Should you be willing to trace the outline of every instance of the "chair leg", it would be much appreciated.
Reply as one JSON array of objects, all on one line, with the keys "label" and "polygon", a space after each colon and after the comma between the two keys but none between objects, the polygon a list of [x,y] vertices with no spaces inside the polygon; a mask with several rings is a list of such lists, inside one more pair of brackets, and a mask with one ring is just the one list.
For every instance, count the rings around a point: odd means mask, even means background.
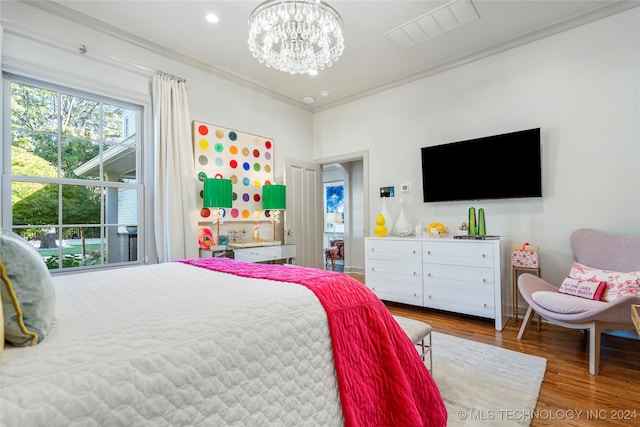
[{"label": "chair leg", "polygon": [[532,307],[530,305],[524,317],[524,318],[520,329],[517,338],[518,340],[522,339],[523,336],[526,329],[529,325],[534,317],[535,313]]},{"label": "chair leg", "polygon": [[589,333],[590,335],[589,340],[590,344],[589,355],[589,370],[590,374],[594,376],[599,374],[600,352],[602,326],[598,322],[594,322],[589,329]]}]

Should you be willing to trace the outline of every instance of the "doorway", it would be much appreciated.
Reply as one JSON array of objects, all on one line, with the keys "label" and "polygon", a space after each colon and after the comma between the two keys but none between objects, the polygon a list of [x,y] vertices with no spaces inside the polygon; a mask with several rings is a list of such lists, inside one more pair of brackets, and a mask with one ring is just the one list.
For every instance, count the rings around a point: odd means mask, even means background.
[{"label": "doorway", "polygon": [[322,207],[323,211],[324,225],[322,256],[324,265],[324,248],[329,247],[329,241],[337,232],[342,231],[341,236],[344,243],[344,261],[336,266],[336,271],[364,274],[364,237],[368,235],[369,224],[368,211],[368,151],[343,156],[319,161],[322,166],[323,184],[329,184],[339,182],[343,182],[344,194],[343,223],[339,225],[328,226],[326,219],[327,208],[324,202]]}]

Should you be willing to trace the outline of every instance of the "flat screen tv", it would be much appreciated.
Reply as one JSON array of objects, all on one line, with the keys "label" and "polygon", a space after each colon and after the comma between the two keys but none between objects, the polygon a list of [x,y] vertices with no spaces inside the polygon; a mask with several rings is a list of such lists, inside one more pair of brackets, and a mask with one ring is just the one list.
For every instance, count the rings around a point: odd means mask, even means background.
[{"label": "flat screen tv", "polygon": [[423,191],[424,202],[459,201],[471,200],[525,198],[542,197],[540,128],[526,130],[421,148]]}]

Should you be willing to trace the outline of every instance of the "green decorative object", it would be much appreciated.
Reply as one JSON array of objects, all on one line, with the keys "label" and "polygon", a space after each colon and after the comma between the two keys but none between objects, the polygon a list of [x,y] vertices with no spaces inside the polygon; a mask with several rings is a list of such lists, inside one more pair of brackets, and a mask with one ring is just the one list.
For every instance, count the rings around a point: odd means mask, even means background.
[{"label": "green decorative object", "polygon": [[478,212],[478,235],[481,236],[486,236],[486,235],[485,213],[483,208],[480,208]]},{"label": "green decorative object", "polygon": [[470,206],[468,216],[468,234],[471,235],[476,235],[477,233],[475,208]]},{"label": "green decorative object", "polygon": [[384,237],[387,235],[388,231],[387,227],[385,225],[385,219],[382,213],[379,213],[376,219],[376,226],[374,229],[374,234],[379,237]]}]

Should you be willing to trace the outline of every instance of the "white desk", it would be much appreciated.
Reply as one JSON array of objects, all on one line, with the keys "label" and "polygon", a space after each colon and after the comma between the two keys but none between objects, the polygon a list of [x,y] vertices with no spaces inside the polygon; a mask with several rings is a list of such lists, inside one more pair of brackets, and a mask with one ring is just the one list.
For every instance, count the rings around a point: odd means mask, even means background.
[{"label": "white desk", "polygon": [[[296,245],[281,245],[281,241],[248,241],[246,242],[230,242],[228,246],[214,246],[209,249],[200,249],[200,257],[204,257],[223,256],[233,258],[237,260],[249,262],[271,262],[284,261],[291,264],[296,255]],[[221,255],[222,251],[226,255]]]}]

